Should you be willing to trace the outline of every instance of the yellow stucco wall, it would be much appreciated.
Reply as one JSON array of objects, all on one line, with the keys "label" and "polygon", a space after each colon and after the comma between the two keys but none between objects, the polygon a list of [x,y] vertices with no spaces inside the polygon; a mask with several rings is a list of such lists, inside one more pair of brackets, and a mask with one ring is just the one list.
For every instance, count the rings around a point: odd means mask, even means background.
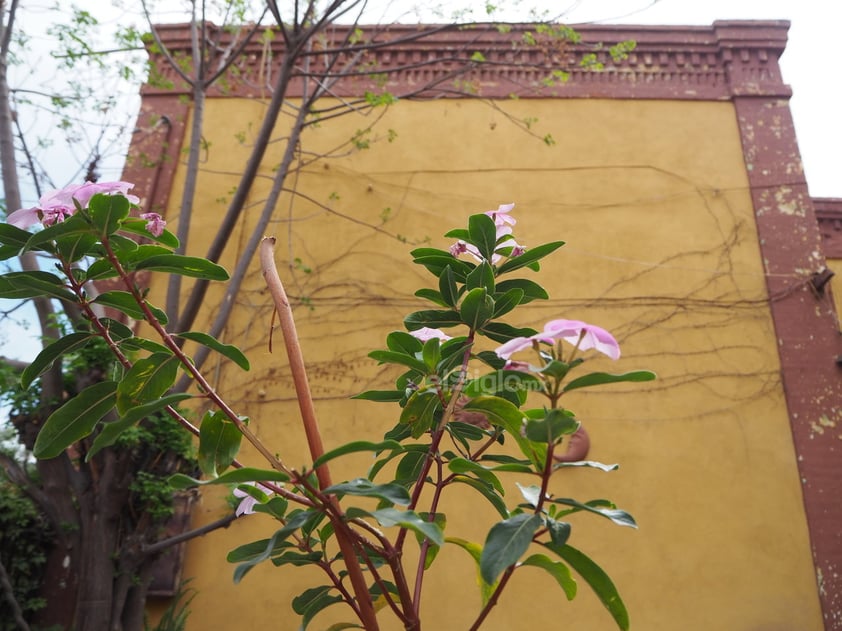
[{"label": "yellow stucco wall", "polygon": [[[302,149],[312,153],[336,152],[336,157],[304,166],[295,180],[302,197],[283,197],[269,233],[278,237],[278,261],[293,300],[327,448],[355,439],[378,439],[397,419],[397,406],[347,400],[348,395],[370,388],[388,388],[392,378],[365,356],[411,311],[428,306],[411,295],[419,286],[433,286],[433,276],[410,262],[409,250],[424,241],[446,248],[445,230],[464,226],[468,215],[515,201],[519,242],[528,245],[561,238],[567,243],[534,278],[547,287],[552,298],[517,315],[514,324],[535,326],[556,317],[587,320],[615,332],[624,353],[618,364],[594,358],[592,368],[621,371],[647,368],[659,373],[655,385],[623,385],[569,395],[568,403],[592,435],[591,459],[622,464],[619,472],[573,471],[556,474],[551,491],[581,500],[608,497],[637,517],[640,530],[621,529],[595,516],[576,516],[571,543],[590,554],[614,579],[630,611],[633,629],[648,631],[808,631],[822,628],[800,488],[735,116],[731,103],[600,100],[525,100],[499,103],[499,109],[478,101],[443,100],[392,106],[373,130],[371,148],[357,151],[340,144],[373,120],[359,116],[329,121],[307,133]],[[225,554],[236,545],[270,534],[276,526],[263,516],[251,516],[188,546],[184,573],[197,591],[188,628],[297,629],[298,620],[288,605],[316,572],[263,565],[234,587]],[[244,346],[254,366],[249,374],[208,364],[219,390],[251,417],[254,430],[293,465],[308,461],[283,354],[267,352],[271,307],[256,266],[224,341]],[[244,162],[250,137],[263,106],[255,101],[217,99],[209,102],[205,137],[209,143],[189,251],[201,255]],[[571,604],[548,576],[528,568],[518,572],[486,626],[494,630],[549,628],[612,629],[611,619],[584,583]],[[466,629],[479,606],[473,567],[465,553],[455,549],[430,570],[423,612],[426,629]],[[469,494],[445,502],[449,535],[482,541],[496,514]],[[194,527],[216,519],[226,511],[223,492],[208,492],[194,512]],[[343,460],[333,478],[360,474],[367,458]],[[249,233],[237,232],[224,262],[230,268]],[[504,478],[510,507],[519,501],[516,474]],[[310,628],[327,629],[327,620],[349,619],[337,607]],[[518,129],[507,117],[539,119],[530,133]],[[207,299],[205,312],[212,317],[221,294],[215,289]],[[266,176],[280,159],[280,143],[267,160]],[[260,212],[262,195],[253,195],[249,218]],[[175,219],[178,195],[171,195],[170,221]],[[539,138],[549,132],[557,143],[547,147]]]}]

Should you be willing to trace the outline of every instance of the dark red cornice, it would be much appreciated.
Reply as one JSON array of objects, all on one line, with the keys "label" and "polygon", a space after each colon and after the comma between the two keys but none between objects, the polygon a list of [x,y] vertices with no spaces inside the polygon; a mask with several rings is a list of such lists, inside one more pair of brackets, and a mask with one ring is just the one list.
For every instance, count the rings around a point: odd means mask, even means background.
[{"label": "dark red cornice", "polygon": [[813,204],[816,214],[822,239],[822,243],[825,254],[828,258],[842,259],[842,198],[813,198]]},{"label": "dark red cornice", "polygon": [[[537,44],[524,44],[525,37],[536,32],[534,25],[510,25],[510,31],[487,23],[455,28],[432,25],[361,26],[361,41],[378,44],[377,48],[366,52],[361,60],[369,66],[372,74],[389,73],[385,84],[377,82],[367,75],[341,79],[330,90],[337,96],[360,96],[367,90],[386,90],[396,95],[408,94],[432,83],[437,87],[424,91],[420,96],[464,96],[466,82],[483,97],[658,98],[701,100],[724,100],[743,95],[790,97],[790,88],[782,82],[778,60],[785,47],[788,21],[719,21],[710,26],[623,26],[583,25],[576,27],[582,42],[573,45],[537,35]],[[215,95],[252,97],[267,93],[285,51],[278,33],[268,45],[259,34],[250,42],[235,75],[229,75]],[[188,24],[159,25],[160,38],[176,58],[190,59],[190,41]],[[144,94],[188,92],[185,84],[160,55],[151,55],[159,77],[174,87],[167,89],[146,85]],[[326,31],[322,46],[328,50],[340,45],[350,33],[350,26],[336,25]],[[637,48],[623,60],[613,60],[607,49],[612,44],[632,40]],[[233,36],[214,27],[209,32],[209,39],[217,39],[220,51],[233,42]],[[557,68],[569,72],[569,80],[550,87],[543,82]],[[600,70],[580,66],[584,56],[593,54],[604,67]],[[300,96],[305,84],[300,80],[293,83],[289,96]],[[313,55],[311,71],[320,72],[325,58]],[[457,88],[452,74],[467,65],[469,72],[460,76]],[[345,54],[336,68],[340,70],[351,56]],[[480,52],[483,62],[469,61]]]}]

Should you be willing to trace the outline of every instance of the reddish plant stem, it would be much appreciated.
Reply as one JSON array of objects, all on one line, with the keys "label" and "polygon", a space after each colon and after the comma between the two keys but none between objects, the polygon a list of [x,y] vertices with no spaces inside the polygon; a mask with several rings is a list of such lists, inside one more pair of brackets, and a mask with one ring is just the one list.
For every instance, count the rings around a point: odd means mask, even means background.
[{"label": "reddish plant stem", "polygon": [[[274,237],[265,237],[261,243],[259,253],[264,278],[273,299],[279,318],[306,436],[311,456],[314,461],[325,454],[308,380],[291,308],[274,260]],[[330,496],[329,501],[333,510],[330,516],[341,552],[348,571],[359,609],[360,620],[368,631],[377,631],[379,628],[372,602],[352,539],[353,535],[335,498]],[[332,486],[328,465],[323,462],[315,471],[321,490]]]},{"label": "reddish plant stem", "polygon": [[483,623],[497,602],[504,588],[514,572],[515,564],[507,568],[501,577],[495,590],[471,627],[468,631],[477,631]]}]

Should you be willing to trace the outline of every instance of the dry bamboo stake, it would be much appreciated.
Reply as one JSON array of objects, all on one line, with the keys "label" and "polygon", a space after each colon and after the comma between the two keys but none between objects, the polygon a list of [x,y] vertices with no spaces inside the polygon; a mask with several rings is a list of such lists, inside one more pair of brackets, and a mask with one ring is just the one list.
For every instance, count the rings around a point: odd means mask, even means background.
[{"label": "dry bamboo stake", "polygon": [[[264,279],[272,296],[278,316],[283,336],[311,458],[315,461],[324,454],[324,450],[302,354],[291,308],[274,260],[275,237],[265,237],[261,242],[259,254]],[[341,523],[334,523],[334,529],[354,590],[362,621],[368,631],[378,631],[378,625],[369,592],[353,545],[347,535],[347,525],[341,522],[341,511],[334,498],[333,503]],[[332,484],[327,464],[323,463],[315,469],[320,489],[328,488]]]}]

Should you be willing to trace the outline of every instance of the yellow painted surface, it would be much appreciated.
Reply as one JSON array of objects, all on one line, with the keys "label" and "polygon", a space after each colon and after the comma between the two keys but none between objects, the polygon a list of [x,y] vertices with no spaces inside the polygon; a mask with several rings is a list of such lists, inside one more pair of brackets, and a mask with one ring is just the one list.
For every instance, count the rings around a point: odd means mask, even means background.
[{"label": "yellow painted surface", "polygon": [[[608,497],[637,517],[640,530],[623,529],[592,515],[575,515],[571,543],[591,555],[613,578],[629,608],[633,629],[644,631],[808,631],[822,628],[801,494],[734,110],[729,103],[598,100],[526,100],[501,103],[502,112],[478,101],[438,101],[392,106],[372,131],[368,150],[356,150],[345,141],[374,119],[357,116],[327,122],[306,134],[303,157],[332,152],[334,157],[303,166],[293,182],[302,196],[283,195],[267,233],[278,237],[277,259],[293,302],[327,448],[358,439],[378,440],[397,420],[398,406],[346,399],[364,389],[388,389],[393,375],[365,357],[411,311],[429,307],[412,294],[420,286],[435,286],[435,278],[410,262],[409,250],[421,243],[447,248],[444,231],[465,225],[468,215],[515,201],[518,240],[527,246],[561,238],[568,243],[533,276],[550,291],[551,299],[514,314],[513,324],[539,327],[547,320],[560,317],[590,321],[616,333],[624,353],[619,363],[593,358],[592,369],[622,372],[646,368],[659,373],[654,385],[617,385],[570,395],[566,405],[582,420],[592,437],[591,459],[622,464],[616,473],[582,470],[556,474],[551,492],[583,500]],[[225,555],[232,547],[272,533],[275,525],[258,514],[189,544],[184,572],[197,590],[188,629],[297,629],[298,621],[288,603],[306,587],[323,582],[315,571],[262,565],[234,587]],[[209,374],[266,443],[293,466],[308,460],[278,333],[273,354],[267,352],[271,307],[255,263],[224,340],[244,347],[253,363],[250,373],[208,364]],[[202,254],[244,162],[261,103],[218,98],[209,102],[205,135],[209,145],[188,253]],[[541,571],[526,567],[518,571],[486,626],[492,630],[547,628],[613,629],[610,617],[583,581],[573,602]],[[441,554],[425,580],[424,629],[467,629],[480,604],[472,563],[462,550]],[[467,491],[446,501],[447,534],[482,542],[496,514]],[[250,201],[246,230],[234,234],[224,262],[230,270],[249,235],[269,186],[266,178]],[[227,510],[223,492],[208,492],[194,513],[194,527],[215,520]],[[333,473],[335,479],[362,474],[367,457],[344,459]],[[350,617],[336,606],[310,626],[318,630]],[[510,508],[520,501],[515,482],[531,483],[516,474],[503,477]],[[518,129],[507,117],[537,117],[531,134]],[[208,294],[204,312],[212,318],[221,295],[219,288]],[[266,161],[266,177],[280,160],[281,142]],[[549,147],[539,139],[549,132],[557,143]],[[175,224],[177,194],[167,217]],[[246,461],[260,463],[248,450]]]}]

